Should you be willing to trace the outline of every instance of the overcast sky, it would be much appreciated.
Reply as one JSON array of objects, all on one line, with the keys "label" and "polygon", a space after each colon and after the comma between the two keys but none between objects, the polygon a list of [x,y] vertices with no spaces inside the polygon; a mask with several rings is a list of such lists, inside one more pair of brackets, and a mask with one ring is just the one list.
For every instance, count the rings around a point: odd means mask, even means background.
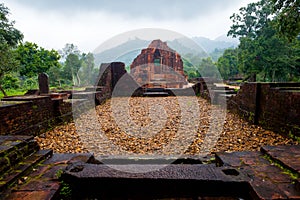
[{"label": "overcast sky", "polygon": [[86,52],[93,52],[98,46],[112,37],[127,31],[144,28],[160,28],[174,31],[189,37],[198,36],[202,36],[214,39],[219,36],[227,33],[231,24],[229,17],[241,7],[258,0],[150,0],[65,0],[2,0],[5,6],[9,8],[11,13],[10,18],[16,21],[15,25],[25,36],[24,41],[34,42],[43,47],[49,49],[62,49],[66,43],[72,43],[78,46],[81,51]]}]

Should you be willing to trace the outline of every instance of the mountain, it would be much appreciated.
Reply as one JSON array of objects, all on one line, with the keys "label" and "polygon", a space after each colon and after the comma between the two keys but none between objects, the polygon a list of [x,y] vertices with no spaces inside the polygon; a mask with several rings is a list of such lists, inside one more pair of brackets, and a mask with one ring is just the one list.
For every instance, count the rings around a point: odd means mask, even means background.
[{"label": "mountain", "polygon": [[[238,41],[222,36],[221,36],[213,40],[203,37],[193,37],[192,40],[185,38],[178,38],[171,41],[167,41],[168,46],[176,51],[183,56],[188,54],[205,58],[214,53],[216,49],[220,51],[218,55],[222,53],[225,49],[230,48],[236,47],[238,45]],[[117,46],[94,55],[95,57],[95,65],[99,67],[101,63],[104,63],[118,61],[124,62],[127,66],[131,64],[135,57],[140,54],[141,50],[148,47],[151,41],[144,40],[137,38],[134,39],[131,39]]]},{"label": "mountain", "polygon": [[126,63],[126,65],[130,64],[136,56],[140,53],[141,49],[146,48],[149,44],[152,41],[142,40],[138,38],[134,38],[136,39],[131,39],[126,42],[121,44],[117,46],[99,53],[94,55],[95,57],[95,65],[98,66],[102,63],[112,62],[119,61]]},{"label": "mountain", "polygon": [[225,35],[222,35],[218,37],[215,39],[213,40],[216,41],[220,41],[232,43],[238,45],[239,43],[239,39],[237,38],[228,37],[228,36],[224,34]]},{"label": "mountain", "polygon": [[216,49],[222,49],[233,48],[238,46],[238,41],[229,39],[225,36],[221,36],[213,40],[203,37],[193,37],[192,39],[207,52],[210,53],[211,53]]}]

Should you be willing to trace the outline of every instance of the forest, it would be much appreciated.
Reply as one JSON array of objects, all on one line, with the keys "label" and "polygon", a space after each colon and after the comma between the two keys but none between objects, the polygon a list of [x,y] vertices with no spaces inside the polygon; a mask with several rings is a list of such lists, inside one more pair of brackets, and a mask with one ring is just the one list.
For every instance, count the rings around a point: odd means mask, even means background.
[{"label": "forest", "polygon": [[[279,82],[300,82],[300,0],[261,0],[241,8],[230,16],[232,24],[228,32],[228,36],[239,39],[239,45],[235,48],[230,48],[223,51],[215,51],[220,55],[214,55],[207,58],[200,57],[196,55],[183,55],[184,67],[185,72],[190,78],[199,77],[214,77],[224,79],[240,78],[244,81]],[[0,4],[0,97],[11,95],[21,94],[30,89],[37,88],[37,75],[42,72],[46,72],[49,76],[51,89],[56,90],[77,87],[82,87],[93,84],[93,81],[98,74],[98,70],[94,63],[94,56],[91,52],[85,53],[80,51],[76,45],[72,44],[66,44],[61,50],[48,50],[34,43],[27,41],[23,41],[24,37],[22,31],[15,28],[15,22],[9,19],[10,11],[4,4]]]}]

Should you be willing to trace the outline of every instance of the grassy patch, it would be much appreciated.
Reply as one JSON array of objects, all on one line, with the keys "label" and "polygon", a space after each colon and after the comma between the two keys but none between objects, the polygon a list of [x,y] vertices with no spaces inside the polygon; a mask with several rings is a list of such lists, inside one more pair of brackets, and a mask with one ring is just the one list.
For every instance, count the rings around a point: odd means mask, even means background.
[{"label": "grassy patch", "polygon": [[[7,90],[4,92],[6,92],[8,96],[12,96],[23,95],[26,93],[26,90]],[[2,92],[0,92],[0,98],[1,100],[4,96]]]}]

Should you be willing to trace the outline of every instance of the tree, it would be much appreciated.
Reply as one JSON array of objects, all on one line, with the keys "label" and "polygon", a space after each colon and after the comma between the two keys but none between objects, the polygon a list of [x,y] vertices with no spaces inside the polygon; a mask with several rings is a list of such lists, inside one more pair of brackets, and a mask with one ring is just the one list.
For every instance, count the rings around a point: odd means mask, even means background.
[{"label": "tree", "polygon": [[94,55],[91,53],[85,54],[83,53],[81,57],[81,67],[79,72],[79,76],[82,81],[82,84],[87,85],[89,85],[94,84],[95,78],[94,65],[95,67],[94,60]]},{"label": "tree", "polygon": [[74,54],[78,56],[80,56],[80,51],[77,46],[73,44],[68,43],[66,44],[65,45],[63,49],[58,51],[61,57],[61,59],[63,62],[66,61],[67,58],[69,54]]},{"label": "tree", "polygon": [[213,62],[211,58],[210,57],[208,58],[202,59],[202,60],[199,66],[199,70],[201,77],[207,77],[216,78],[220,78],[219,75],[218,70],[216,66]]},{"label": "tree", "polygon": [[80,60],[78,55],[72,53],[68,55],[65,62],[63,72],[64,70],[64,78],[66,78],[68,80],[73,82],[73,85],[75,85],[79,86],[80,84],[80,78],[78,72],[81,66],[81,60]]},{"label": "tree", "polygon": [[8,96],[7,95],[3,87],[2,86],[3,80],[2,80],[5,76],[7,74],[18,68],[19,64],[19,62],[15,59],[16,55],[16,52],[6,43],[2,43],[4,44],[0,44],[0,89],[4,96]]},{"label": "tree", "polygon": [[276,26],[279,33],[289,39],[290,41],[294,39],[299,35],[300,31],[300,1],[298,0],[270,0],[270,1],[273,5],[273,12],[277,17],[277,26]]},{"label": "tree", "polygon": [[15,28],[14,27],[15,22],[13,21],[9,21],[8,17],[9,13],[9,9],[2,4],[0,4],[0,43],[2,44],[6,44],[11,47],[16,47],[19,42],[22,41],[23,37],[23,35],[20,31]]},{"label": "tree", "polygon": [[240,43],[237,49],[238,53],[238,69],[242,72],[252,81],[256,81],[256,79],[263,81],[288,81],[298,73],[299,59],[299,45],[296,45],[297,41],[290,43],[284,38],[280,37],[275,27],[278,22],[276,16],[271,16],[273,7],[270,1],[262,0],[258,2],[250,4],[245,8],[240,9],[244,12],[234,15],[233,25],[228,33],[229,35],[238,36],[240,37]]},{"label": "tree", "polygon": [[5,74],[9,73],[12,71],[17,69],[19,64],[16,60],[15,58],[16,54],[14,49],[19,42],[23,40],[23,34],[18,30],[14,28],[14,21],[9,21],[8,17],[9,13],[9,9],[2,4],[0,4],[0,91],[5,95],[3,96],[7,96],[7,95],[1,84],[3,81],[2,79],[4,78]]},{"label": "tree", "polygon": [[258,36],[259,35],[259,31],[264,27],[271,21],[272,17],[272,4],[267,0],[262,0],[260,1],[255,3],[251,3],[246,6],[248,7],[243,7],[239,9],[240,13],[235,13],[229,18],[232,20],[233,24],[230,29],[227,35],[235,38],[238,37],[245,37],[254,38]]},{"label": "tree", "polygon": [[60,63],[58,62],[60,58],[58,52],[54,50],[50,50],[50,51],[38,46],[37,44],[28,42],[23,43],[25,44],[20,44],[17,49],[17,53],[18,53],[17,59],[19,60],[21,66],[20,70],[20,74],[21,76],[32,77],[38,75],[39,73],[46,72],[52,67],[56,67],[58,68],[60,67]]},{"label": "tree", "polygon": [[238,67],[238,50],[236,49],[228,49],[224,51],[223,55],[219,58],[217,63],[218,69],[223,79],[227,79],[235,76],[239,74],[240,73]]}]

